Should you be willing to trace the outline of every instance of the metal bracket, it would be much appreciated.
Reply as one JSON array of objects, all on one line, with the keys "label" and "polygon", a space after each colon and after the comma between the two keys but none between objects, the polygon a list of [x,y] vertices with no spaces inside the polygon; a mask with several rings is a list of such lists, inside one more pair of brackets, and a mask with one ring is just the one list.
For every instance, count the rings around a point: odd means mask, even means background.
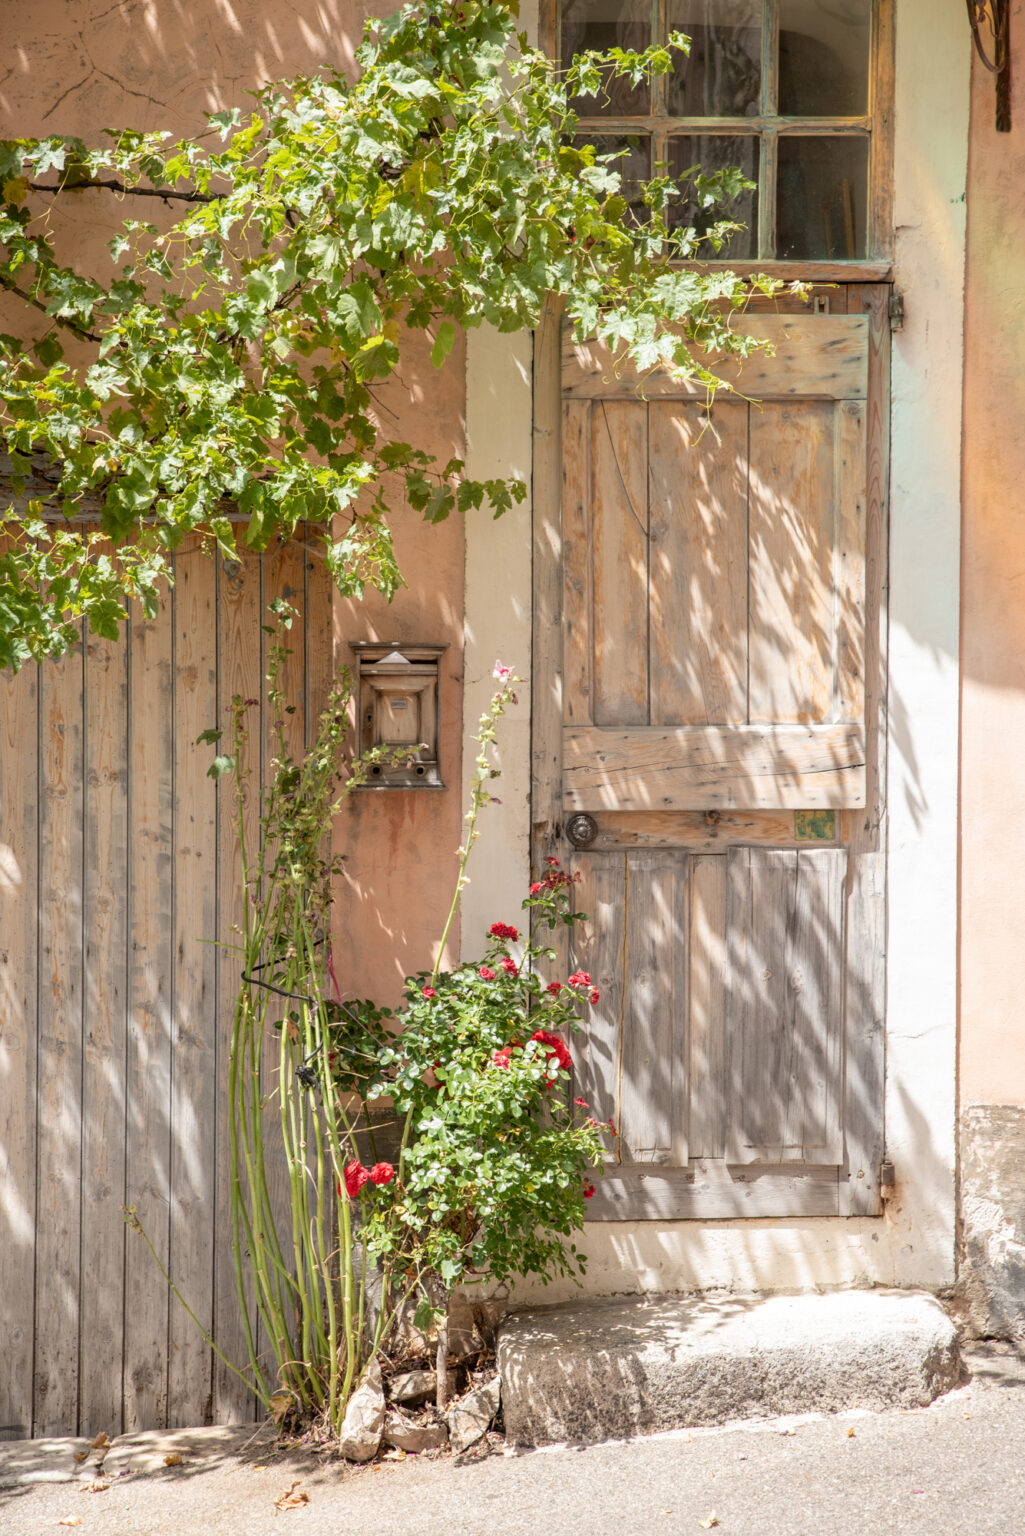
[{"label": "metal bracket", "polygon": [[895,333],[903,330],[905,319],[905,306],[903,293],[897,289],[893,289],[890,294],[888,305],[888,313],[891,332]]},{"label": "metal bracket", "polygon": [[[996,77],[996,131],[1011,132],[1010,29],[1010,0],[966,0],[975,48],[983,66]],[[988,35],[988,40],[983,37],[984,30]]]},{"label": "metal bracket", "polygon": [[893,1198],[896,1193],[896,1181],[894,1164],[888,1160],[884,1160],[880,1166],[880,1180],[879,1193],[881,1201],[885,1202]]}]

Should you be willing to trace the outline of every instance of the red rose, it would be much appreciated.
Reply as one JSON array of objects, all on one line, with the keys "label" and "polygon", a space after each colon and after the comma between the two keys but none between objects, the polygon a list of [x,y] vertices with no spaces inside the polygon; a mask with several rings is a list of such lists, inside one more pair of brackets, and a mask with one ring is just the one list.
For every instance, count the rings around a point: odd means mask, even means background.
[{"label": "red rose", "polygon": [[480,965],[478,974],[481,978],[487,981],[495,979],[495,972],[485,965]]},{"label": "red rose", "polygon": [[501,962],[502,969],[509,974],[516,974],[518,969],[516,962],[510,956],[504,956]]},{"label": "red rose", "polygon": [[585,1200],[591,1199],[595,1193],[595,1186],[591,1184],[586,1186],[583,1191],[583,1196]]},{"label": "red rose", "polygon": [[598,988],[593,988],[589,995],[589,1000],[592,1005],[597,1003],[600,998],[600,992]]},{"label": "red rose", "polygon": [[372,1183],[378,1186],[386,1185],[391,1182],[395,1174],[394,1166],[386,1162],[377,1162],[369,1172],[369,1178]]},{"label": "red rose", "polygon": [[495,1065],[503,1069],[509,1068],[512,1047],[508,1045],[493,1052],[493,1060]]},{"label": "red rose", "polygon": [[563,984],[558,981],[552,981],[547,986],[546,991],[552,995],[556,995],[562,990]]},{"label": "red rose", "polygon": [[544,888],[543,882],[533,882],[529,888],[529,894],[533,896],[539,894]]},{"label": "red rose", "polygon": [[569,1071],[571,1067],[571,1056],[564,1042],[557,1036],[544,1030],[538,1029],[530,1038],[546,1047],[545,1053],[546,1061],[549,1065],[554,1057],[557,1061],[559,1068]]},{"label": "red rose", "polygon": [[425,985],[422,989],[422,996],[428,1000],[433,999],[436,995],[436,991],[433,987]]},{"label": "red rose", "polygon": [[554,857],[550,856],[545,859],[546,864],[550,867],[556,868],[560,867],[560,861]]},{"label": "red rose", "polygon": [[497,922],[492,924],[488,931],[490,936],[493,937],[514,942],[518,939],[518,931],[515,926],[501,922]]},{"label": "red rose", "polygon": [[362,1166],[358,1160],[354,1160],[346,1165],[344,1171],[344,1180],[347,1193],[350,1199],[356,1198],[362,1188],[371,1178],[370,1172]]},{"label": "red rose", "polygon": [[573,1100],[575,1105],[584,1109],[589,1109],[590,1107],[587,1101],[581,1097],[577,1097]]},{"label": "red rose", "polygon": [[613,1137],[617,1137],[618,1133],[613,1120],[611,1117],[608,1123],[608,1127]]},{"label": "red rose", "polygon": [[584,986],[590,988],[592,985],[592,980],[589,973],[582,970],[578,970],[571,975],[568,979],[569,986]]}]

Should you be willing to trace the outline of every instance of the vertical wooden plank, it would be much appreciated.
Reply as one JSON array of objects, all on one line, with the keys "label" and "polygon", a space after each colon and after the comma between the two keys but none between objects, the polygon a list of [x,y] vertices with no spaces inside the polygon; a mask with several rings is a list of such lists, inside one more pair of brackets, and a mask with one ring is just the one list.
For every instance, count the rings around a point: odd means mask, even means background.
[{"label": "vertical wooden plank", "polygon": [[591,419],[591,501],[594,609],[593,618],[593,720],[598,725],[646,724],[648,717],[648,598],[647,407],[640,401],[596,401]]},{"label": "vertical wooden plank", "polygon": [[34,1314],[34,1252],[36,1237],[36,1118],[38,846],[38,667],[27,662],[17,675],[0,671],[0,1224],[3,1228],[3,1285],[0,1289],[0,1338],[4,1343],[0,1369],[0,1440],[25,1438],[31,1435]]},{"label": "vertical wooden plank", "polygon": [[85,957],[82,1188],[81,1378],[80,1423],[82,1433],[115,1435],[121,1430],[125,1227],[121,1211],[125,1195],[126,1123],[125,1119],[128,937],[127,793],[127,640],[110,641],[89,637],[86,648],[85,683]]},{"label": "vertical wooden plank", "polygon": [[[563,626],[561,409],[560,374],[562,301],[546,298],[534,340],[533,365],[533,434],[532,525],[533,589],[531,649],[531,865],[536,878],[547,856],[565,857],[562,818],[562,630]],[[558,955],[557,970],[565,974],[568,957],[569,929],[563,928],[552,939]]]},{"label": "vertical wooden plank", "polygon": [[[884,1153],[884,1112],[886,957],[886,802],[887,625],[884,595],[887,589],[887,510],[888,502],[890,333],[887,305],[889,287],[879,285],[851,289],[851,311],[869,314],[869,380],[866,431],[867,452],[865,622],[865,671],[867,766],[867,807],[847,814],[849,834],[846,993],[847,1044],[845,1125],[846,1163],[840,1189],[840,1210],[846,1215],[875,1215],[880,1211],[879,1172]],[[881,16],[890,9],[886,2],[879,8]]]},{"label": "vertical wooden plank", "polygon": [[835,412],[836,442],[835,450],[836,478],[834,501],[836,512],[833,577],[835,656],[834,675],[836,693],[833,710],[834,719],[861,720],[865,710],[865,519],[867,478],[866,427],[867,408],[862,402],[842,402]]},{"label": "vertical wooden plank", "polygon": [[717,405],[712,415],[696,401],[654,401],[649,405],[650,601],[651,724],[677,725],[743,723],[747,717],[747,403],[731,402]]},{"label": "vertical wooden plank", "polygon": [[316,536],[312,530],[307,531],[305,616],[306,692],[306,742],[311,745],[317,732],[320,714],[325,707],[334,678],[332,618],[332,597],[333,585],[324,560],[317,552]]},{"label": "vertical wooden plank", "polygon": [[843,883],[846,855],[843,849],[792,852],[737,849],[727,855],[727,926],[729,957],[726,1011],[727,1039],[733,1087],[727,1157],[731,1162],[799,1163],[837,1165],[842,1161]]},{"label": "vertical wooden plank", "polygon": [[750,417],[750,683],[749,718],[751,722],[816,722],[828,720],[833,698],[833,565],[834,491],[832,402],[802,401],[795,403],[764,402]]},{"label": "vertical wooden plank", "polygon": [[41,669],[40,915],[37,1173],[36,1325],[34,1434],[43,1435],[76,1433],[78,1425],[80,1260],[81,1254],[82,903],[83,659],[78,650]]},{"label": "vertical wooden plank", "polygon": [[[240,549],[238,561],[218,571],[218,727],[230,730],[232,697],[255,701],[245,715],[250,736],[248,760],[239,763],[239,773],[250,777],[221,779],[217,788],[218,857],[218,936],[222,947],[218,950],[216,1058],[217,1082],[217,1172],[214,1262],[215,1266],[214,1337],[227,1358],[242,1369],[247,1362],[247,1348],[233,1262],[230,1148],[230,1049],[234,1003],[240,987],[241,955],[232,946],[240,943],[243,910],[241,853],[237,833],[237,793],[241,784],[247,856],[255,857],[259,828],[258,796],[261,756],[261,561],[259,556]],[[255,1414],[255,1401],[236,1376],[216,1356],[213,1361],[215,1422],[244,1422]]]},{"label": "vertical wooden plank", "polygon": [[562,503],[563,593],[563,719],[566,724],[580,724],[592,722],[593,582],[590,502],[591,498],[591,401],[564,401],[562,443],[563,477]]},{"label": "vertical wooden plank", "polygon": [[627,858],[625,1001],[622,1032],[620,1097],[621,1161],[680,1167],[687,1163],[688,1117],[686,984],[687,966],[687,855],[677,850],[633,851]]},{"label": "vertical wooden plank", "polygon": [[[136,1207],[139,1219],[165,1267],[169,1259],[171,1064],[173,974],[173,760],[172,599],[167,593],[156,616],[148,620],[137,606],[132,609],[129,647],[129,825],[127,890],[130,906],[126,1172],[127,1205]],[[140,1236],[129,1233],[125,1257],[124,1430],[164,1426],[167,1412],[167,1353],[169,1298],[167,1288]]]},{"label": "vertical wooden plank", "polygon": [[[288,652],[281,669],[278,684],[283,693],[285,707],[293,706],[295,713],[285,716],[285,747],[293,762],[302,757],[305,734],[304,688],[305,684],[304,582],[302,551],[298,544],[291,542],[273,546],[263,555],[262,623],[273,626]],[[294,1084],[280,1082],[281,1032],[269,1029],[264,1041],[263,1067],[267,1109],[264,1119],[264,1144],[271,1209],[283,1253],[291,1253],[292,1235],[290,1186],[283,1154],[283,1142],[280,1120],[282,1105],[294,1090]],[[274,643],[274,635],[265,635],[262,697],[264,741],[263,745],[264,791],[268,789],[280,753],[268,697],[269,649]],[[280,628],[269,606],[277,599],[283,599],[300,611],[289,629]],[[266,1342],[261,1336],[260,1350]],[[282,1012],[288,1006],[282,1001]]]},{"label": "vertical wooden plank", "polygon": [[580,875],[577,898],[577,909],[587,914],[588,922],[575,925],[571,965],[589,972],[601,995],[598,1003],[587,1008],[583,1031],[572,1039],[575,1092],[586,1100],[597,1120],[620,1119],[619,1089],[625,966],[626,855],[622,853],[598,854],[588,852],[574,855],[571,868]]},{"label": "vertical wooden plank", "polygon": [[725,1053],[726,927],[725,857],[712,856],[691,857],[689,875],[690,897],[689,966],[689,1153],[692,1158],[721,1158],[725,1155],[726,1122],[729,1103]]},{"label": "vertical wooden plank", "polygon": [[[187,539],[176,556],[174,688],[174,992],[172,1024],[170,1273],[205,1328],[212,1324],[216,1087],[215,1054],[216,932],[216,806],[214,782],[207,775],[209,748],[195,744],[199,734],[216,720],[215,566],[195,537]],[[209,1349],[182,1307],[171,1308],[168,1333],[168,1423],[172,1426],[205,1422],[210,1412],[211,1358]]]}]

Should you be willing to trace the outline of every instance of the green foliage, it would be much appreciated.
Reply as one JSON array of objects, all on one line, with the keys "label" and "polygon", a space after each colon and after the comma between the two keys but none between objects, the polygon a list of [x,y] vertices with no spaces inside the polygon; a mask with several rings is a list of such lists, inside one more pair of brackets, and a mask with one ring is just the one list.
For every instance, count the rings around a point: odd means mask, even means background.
[{"label": "green foliage", "polygon": [[[14,476],[0,531],[13,539],[1,561],[0,666],[60,653],[76,641],[83,617],[98,634],[113,634],[131,597],[152,613],[175,547],[193,531],[230,558],[239,535],[254,550],[293,532],[300,518],[319,525],[328,566],[342,592],[359,596],[369,583],[390,597],[400,584],[389,519],[402,499],[432,523],[487,503],[498,513],[526,494],[519,480],[469,481],[457,459],[440,465],[421,447],[390,438],[376,395],[424,331],[435,367],[449,365],[458,331],[487,324],[505,333],[535,326],[547,296],[562,296],[575,331],[623,347],[642,372],[661,362],[714,387],[704,355],[749,347],[729,326],[750,288],[731,274],[704,274],[672,265],[699,249],[693,228],[665,238],[662,213],[681,191],[662,176],[646,185],[647,221],[628,217],[615,158],[573,142],[572,98],[619,73],[634,79],[671,68],[671,49],[586,55],[561,72],[516,33],[512,2],[422,0],[366,27],[354,83],[335,73],[266,88],[250,113],[214,113],[205,136],[175,143],[166,133],[119,132],[100,147],[57,136],[0,143],[0,285],[21,297],[39,328],[31,344],[0,336],[0,430]],[[85,187],[114,189],[135,212],[158,206],[162,223],[131,217],[110,244],[111,268],[101,278],[66,262],[51,237],[48,209],[73,203]],[[41,462],[57,473],[43,496],[30,472]],[[714,200],[734,187],[708,177],[701,195]],[[717,251],[733,226],[722,222],[706,236]],[[241,536],[228,513],[243,513]]]}]

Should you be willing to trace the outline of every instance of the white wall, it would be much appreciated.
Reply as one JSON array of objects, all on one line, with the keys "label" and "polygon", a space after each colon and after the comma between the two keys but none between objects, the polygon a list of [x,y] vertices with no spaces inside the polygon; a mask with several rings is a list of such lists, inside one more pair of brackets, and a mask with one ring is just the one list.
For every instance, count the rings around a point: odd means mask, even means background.
[{"label": "white wall", "polygon": [[[958,632],[962,331],[970,41],[961,10],[929,0],[901,0],[897,8],[896,139],[896,283],[906,296],[906,328],[894,338],[890,550],[889,915],[886,1121],[888,1154],[897,1168],[899,1196],[881,1218],[591,1224],[581,1245],[591,1258],[584,1288],[595,1293],[727,1286],[762,1289],[877,1283],[940,1288],[954,1279],[958,686]],[[496,654],[522,668],[527,654],[530,578],[527,508],[505,523],[467,527],[467,720],[475,719]],[[468,433],[472,473],[530,462],[529,355],[522,343],[476,333],[468,344]],[[525,874],[528,842],[529,734],[525,699],[523,713],[504,738],[505,802],[487,830],[464,925],[468,955],[476,951],[475,932],[500,911]],[[571,1286],[549,1286],[538,1297],[551,1302],[579,1293]]]}]

